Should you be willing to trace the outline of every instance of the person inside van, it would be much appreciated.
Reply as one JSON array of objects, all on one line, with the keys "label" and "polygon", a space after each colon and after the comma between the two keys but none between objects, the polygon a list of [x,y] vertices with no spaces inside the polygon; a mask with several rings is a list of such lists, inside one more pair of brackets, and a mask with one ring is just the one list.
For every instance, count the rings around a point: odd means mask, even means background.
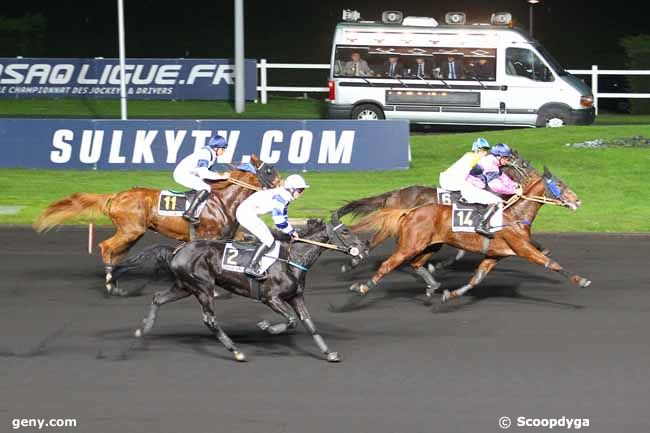
[{"label": "person inside van", "polygon": [[346,76],[369,76],[374,75],[373,71],[369,68],[367,61],[363,60],[359,52],[353,52],[351,55],[351,60],[346,63],[344,68]]},{"label": "person inside van", "polygon": [[441,70],[442,78],[446,80],[457,80],[464,79],[464,70],[463,65],[461,59],[457,59],[455,55],[448,55],[447,60],[442,62],[441,66]]},{"label": "person inside van", "polygon": [[403,74],[403,65],[399,60],[399,56],[390,56],[387,62],[384,63],[384,74],[386,77],[397,78],[401,77]]},{"label": "person inside van", "polygon": [[495,80],[495,69],[490,63],[487,58],[481,58],[476,61],[474,61],[472,71],[472,76],[480,80]]},{"label": "person inside van", "polygon": [[415,70],[413,71],[414,75],[418,78],[422,78],[426,79],[431,78],[431,76],[428,69],[427,63],[425,59],[421,57],[417,57],[419,58],[416,58]]}]

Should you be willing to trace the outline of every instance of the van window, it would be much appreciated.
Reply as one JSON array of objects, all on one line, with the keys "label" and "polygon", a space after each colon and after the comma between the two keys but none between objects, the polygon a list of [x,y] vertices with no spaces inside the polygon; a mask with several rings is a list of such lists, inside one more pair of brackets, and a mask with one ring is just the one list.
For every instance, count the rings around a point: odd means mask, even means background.
[{"label": "van window", "polygon": [[522,76],[535,81],[548,82],[554,81],[554,77],[552,73],[535,53],[529,49],[519,48],[507,48],[506,53],[506,71],[507,75]]},{"label": "van window", "polygon": [[496,79],[496,49],[461,48],[427,47],[349,46],[337,46],[333,68],[334,77],[365,77],[407,79],[418,79],[470,80],[491,81]]}]

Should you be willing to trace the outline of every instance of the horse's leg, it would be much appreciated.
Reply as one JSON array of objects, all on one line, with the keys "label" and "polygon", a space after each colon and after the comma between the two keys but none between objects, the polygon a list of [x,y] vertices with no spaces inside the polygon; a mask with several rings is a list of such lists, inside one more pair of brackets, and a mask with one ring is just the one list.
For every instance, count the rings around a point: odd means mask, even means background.
[{"label": "horse's leg", "polygon": [[463,295],[468,291],[472,289],[482,281],[485,277],[494,267],[501,258],[484,258],[479,265],[473,276],[468,284],[454,291],[445,290],[442,296],[442,302],[445,302],[451,299],[459,297]]},{"label": "horse's leg", "polygon": [[239,350],[217,322],[213,306],[213,297],[203,292],[199,292],[196,296],[203,310],[203,320],[206,326],[216,335],[219,340],[228,350],[234,354],[236,360],[242,362],[246,361],[245,355]]},{"label": "horse's leg", "polygon": [[519,256],[528,260],[533,263],[543,266],[557,272],[567,278],[572,283],[581,287],[586,287],[590,285],[591,281],[576,274],[572,274],[564,269],[563,267],[553,260],[546,256],[541,252],[530,242],[529,242],[520,238],[513,241],[515,242],[508,242],[511,249]]},{"label": "horse's leg", "polygon": [[191,293],[175,284],[171,288],[163,291],[159,291],[154,294],[148,315],[147,317],[143,319],[143,328],[138,328],[135,332],[135,336],[140,337],[149,333],[154,325],[155,321],[156,321],[158,309],[163,305],[189,296]]},{"label": "horse's leg", "polygon": [[280,334],[285,332],[289,329],[295,328],[297,324],[297,320],[290,307],[286,302],[277,296],[276,295],[263,303],[274,311],[287,319],[287,323],[272,324],[266,320],[261,321],[257,325],[259,328],[271,334]]},{"label": "horse's leg", "polygon": [[543,255],[548,256],[550,255],[550,250],[542,245],[542,244],[538,242],[533,239],[530,240],[530,241],[535,247],[535,248],[539,250]]},{"label": "horse's leg", "polygon": [[411,265],[415,271],[425,282],[427,286],[426,293],[427,299],[430,300],[436,290],[440,287],[440,283],[436,281],[432,274],[423,266],[429,261],[431,257],[435,252],[431,252],[420,256],[411,262]]},{"label": "horse's leg", "polygon": [[312,336],[318,347],[325,356],[328,362],[339,362],[340,358],[337,352],[331,352],[321,336],[318,332],[306,306],[303,295],[298,295],[288,301],[298,315],[301,321],[307,330]]},{"label": "horse's leg", "polygon": [[123,230],[119,228],[111,238],[107,239],[99,244],[103,262],[104,262],[106,275],[106,289],[110,295],[113,291],[116,294],[125,294],[117,290],[117,282],[113,279],[112,274],[113,265],[117,264],[120,260],[138,240],[142,237],[147,229],[136,226],[127,231]]},{"label": "horse's leg", "polygon": [[397,251],[385,261],[381,265],[377,272],[365,283],[355,283],[349,287],[350,291],[356,292],[362,295],[366,295],[371,289],[375,287],[384,276],[389,273],[402,264],[411,257],[413,256],[413,250],[405,251],[398,247]]},{"label": "horse's leg", "polygon": [[466,252],[465,250],[459,249],[454,257],[442,261],[437,263],[429,263],[427,267],[429,272],[432,274],[439,270],[446,268],[456,262],[460,260],[465,256]]}]

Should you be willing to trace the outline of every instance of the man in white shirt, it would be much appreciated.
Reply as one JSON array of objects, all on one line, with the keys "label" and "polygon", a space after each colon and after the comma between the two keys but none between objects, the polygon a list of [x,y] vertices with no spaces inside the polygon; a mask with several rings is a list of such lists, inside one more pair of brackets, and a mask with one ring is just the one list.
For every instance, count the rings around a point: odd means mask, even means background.
[{"label": "man in white shirt", "polygon": [[291,202],[301,196],[305,189],[310,187],[300,175],[289,175],[285,181],[283,186],[254,193],[240,204],[236,212],[236,218],[240,225],[245,228],[261,241],[250,262],[243,272],[255,278],[261,278],[265,275],[259,271],[259,261],[267,251],[272,249],[275,239],[268,227],[258,216],[271,212],[273,221],[278,229],[295,238],[299,237],[295,230],[288,221],[288,207]]},{"label": "man in white shirt", "polygon": [[195,189],[197,193],[187,210],[183,213],[183,218],[192,224],[198,224],[200,220],[195,214],[199,205],[208,198],[211,191],[210,185],[204,181],[204,179],[215,180],[227,180],[230,176],[229,172],[220,173],[209,170],[217,162],[217,157],[223,155],[228,145],[227,141],[219,135],[216,135],[209,140],[208,145],[200,148],[180,161],[174,170],[173,177],[176,182],[188,188]]}]

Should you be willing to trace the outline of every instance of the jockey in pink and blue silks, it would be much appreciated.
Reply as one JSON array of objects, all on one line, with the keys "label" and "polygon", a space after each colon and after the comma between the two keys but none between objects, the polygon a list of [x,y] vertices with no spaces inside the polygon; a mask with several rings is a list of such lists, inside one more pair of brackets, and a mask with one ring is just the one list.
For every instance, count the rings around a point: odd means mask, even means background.
[{"label": "jockey in pink and blue silks", "polygon": [[476,232],[492,239],[493,235],[489,230],[489,221],[492,216],[503,204],[503,200],[496,194],[505,195],[522,194],[521,186],[508,177],[506,174],[501,172],[501,167],[507,164],[508,160],[512,154],[511,149],[505,144],[500,143],[491,148],[490,154],[482,158],[471,171],[467,182],[461,190],[462,195],[468,202],[485,204],[490,206],[483,215],[476,228]]}]

